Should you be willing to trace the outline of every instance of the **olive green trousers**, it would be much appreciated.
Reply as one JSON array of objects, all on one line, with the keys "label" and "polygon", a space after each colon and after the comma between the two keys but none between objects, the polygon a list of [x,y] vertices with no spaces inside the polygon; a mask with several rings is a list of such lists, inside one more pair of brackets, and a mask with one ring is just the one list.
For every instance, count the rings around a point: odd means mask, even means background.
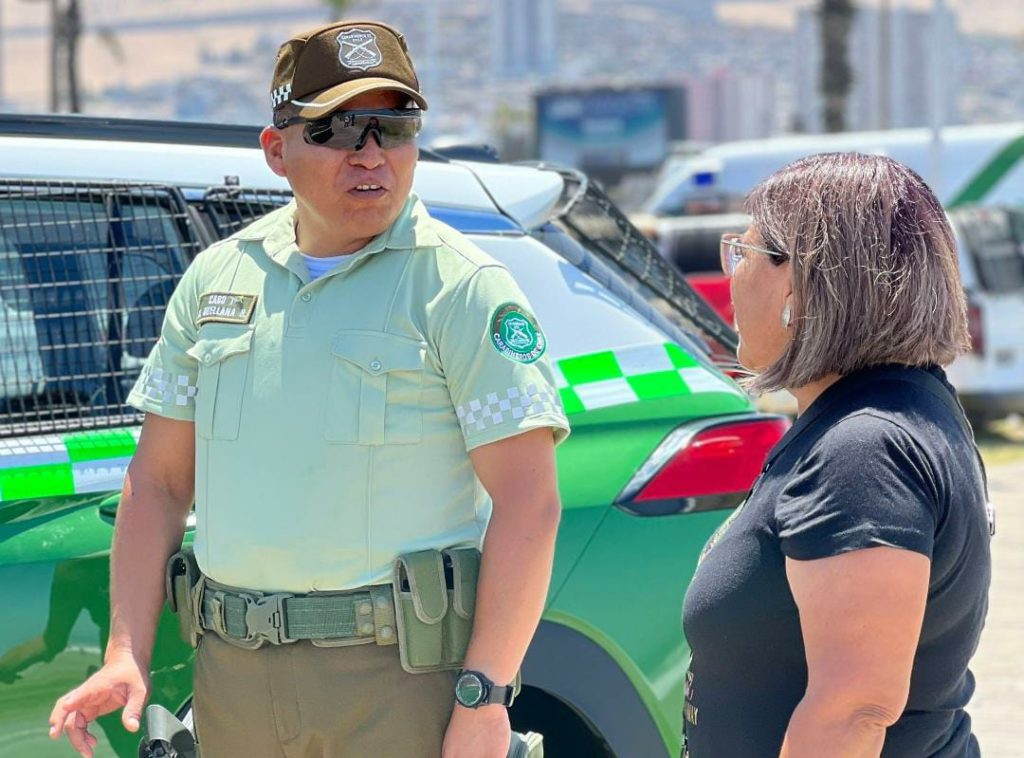
[{"label": "olive green trousers", "polygon": [[238,649],[209,632],[202,636],[195,665],[194,708],[195,726],[202,758],[440,758],[444,734],[454,706],[454,671],[411,675],[402,670],[397,646],[369,644],[329,648],[313,646],[308,640],[279,646],[265,645],[257,650]]}]

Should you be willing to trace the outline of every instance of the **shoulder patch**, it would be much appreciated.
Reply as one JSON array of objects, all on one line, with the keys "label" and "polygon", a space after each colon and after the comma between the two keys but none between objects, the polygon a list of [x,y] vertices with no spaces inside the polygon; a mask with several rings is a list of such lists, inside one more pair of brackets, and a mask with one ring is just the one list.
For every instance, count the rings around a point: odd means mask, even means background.
[{"label": "shoulder patch", "polygon": [[492,343],[497,352],[512,361],[529,364],[539,359],[546,352],[546,338],[534,316],[522,306],[508,301],[497,308],[490,319],[489,330]]},{"label": "shoulder patch", "polygon": [[196,321],[197,326],[210,322],[245,324],[250,323],[257,299],[257,295],[217,292],[203,293],[199,299],[199,306]]}]

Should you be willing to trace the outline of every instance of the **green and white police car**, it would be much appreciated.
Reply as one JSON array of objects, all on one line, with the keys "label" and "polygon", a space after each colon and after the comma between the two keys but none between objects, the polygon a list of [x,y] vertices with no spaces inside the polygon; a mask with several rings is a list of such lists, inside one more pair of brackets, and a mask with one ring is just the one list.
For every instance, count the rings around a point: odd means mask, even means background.
[{"label": "green and white police car", "polygon": [[[787,421],[756,412],[746,394],[722,371],[736,338],[585,175],[553,168],[455,160],[423,150],[414,188],[435,216],[463,232],[513,271],[545,327],[561,395],[575,433],[557,452],[563,512],[548,606],[523,668],[524,691],[511,712],[517,729],[543,732],[550,756],[678,756],[687,651],[680,623],[681,602],[703,544],[745,493]],[[168,296],[188,264],[204,247],[289,199],[286,186],[264,164],[255,129],[77,118],[0,116],[0,575],[4,612],[0,630],[0,756],[67,756],[68,745],[47,740],[46,722],[53,700],[99,666],[109,630],[109,552],[124,472],[136,446],[141,418],[123,402],[156,338]],[[164,614],[153,659],[152,700],[188,717],[192,651],[179,640],[174,617]],[[125,733],[115,715],[100,720],[98,755],[137,756],[138,736]]]}]

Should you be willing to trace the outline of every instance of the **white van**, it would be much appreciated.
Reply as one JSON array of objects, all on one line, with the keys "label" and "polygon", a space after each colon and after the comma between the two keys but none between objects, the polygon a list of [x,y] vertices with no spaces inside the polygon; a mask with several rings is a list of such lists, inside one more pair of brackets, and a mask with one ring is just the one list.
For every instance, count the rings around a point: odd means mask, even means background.
[{"label": "white van", "polygon": [[951,365],[948,373],[969,415],[979,421],[1015,413],[1024,414],[1024,205],[1016,208],[965,207],[952,210],[949,215],[957,238],[962,279],[968,299],[968,316],[973,346],[970,354],[961,357]]},{"label": "white van", "polygon": [[[659,217],[728,212],[741,209],[743,199],[752,188],[776,170],[797,159],[818,153],[855,151],[888,156],[910,167],[931,182],[932,132],[927,129],[898,130],[820,135],[798,135],[762,140],[727,143],[711,147],[700,153],[668,161],[642,212]],[[1024,205],[1024,122],[992,125],[948,127],[942,130],[942,186],[939,195],[945,207],[953,207],[964,204],[1007,205]]]}]

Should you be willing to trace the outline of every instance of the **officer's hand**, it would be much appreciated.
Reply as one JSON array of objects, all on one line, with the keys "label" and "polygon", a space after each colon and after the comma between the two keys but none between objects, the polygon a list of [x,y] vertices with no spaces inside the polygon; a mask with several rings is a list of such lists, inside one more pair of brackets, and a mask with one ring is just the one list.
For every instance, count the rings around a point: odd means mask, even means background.
[{"label": "officer's hand", "polygon": [[510,746],[511,730],[507,709],[499,705],[488,705],[473,710],[456,704],[446,733],[443,745],[442,758],[506,758]]},{"label": "officer's hand", "polygon": [[98,717],[123,707],[122,722],[127,731],[136,732],[139,728],[142,710],[148,697],[150,684],[148,672],[129,654],[125,653],[111,658],[101,669],[87,679],[83,684],[67,693],[57,701],[49,719],[51,739],[59,739],[61,732],[65,732],[73,748],[85,758],[91,758],[98,740],[88,731],[89,724]]}]

